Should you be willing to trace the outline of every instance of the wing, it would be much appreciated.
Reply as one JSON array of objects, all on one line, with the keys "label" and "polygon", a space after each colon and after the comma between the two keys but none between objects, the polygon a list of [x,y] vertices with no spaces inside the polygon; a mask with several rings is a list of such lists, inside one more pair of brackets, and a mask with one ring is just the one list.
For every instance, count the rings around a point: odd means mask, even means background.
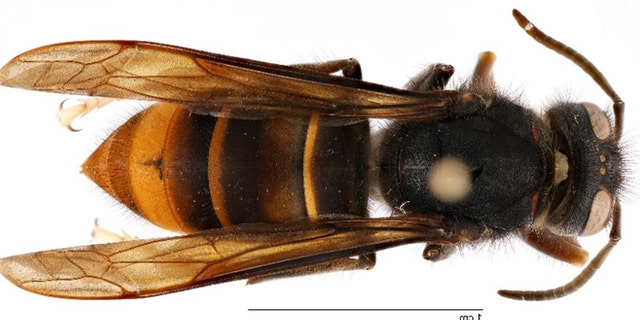
[{"label": "wing", "polygon": [[470,97],[458,91],[436,91],[424,93],[396,89],[362,81],[291,67],[238,58],[156,43],[125,41],[87,41],[56,44],[42,47],[23,53],[12,60],[0,70],[0,85],[34,90],[83,95],[173,102],[192,106],[198,113],[213,114],[235,110],[258,113],[264,112],[306,113],[318,111],[324,114],[340,117],[381,118],[418,118],[441,117],[446,109]]},{"label": "wing", "polygon": [[40,294],[68,298],[91,299],[132,298],[156,295],[203,285],[253,277],[336,259],[372,252],[390,247],[414,242],[453,243],[468,241],[479,235],[480,229],[469,232],[468,225],[463,233],[451,218],[433,216],[346,220],[334,219],[315,224],[301,223],[278,225],[247,225],[172,238],[149,240],[138,240],[34,253],[0,259],[0,272],[8,279],[21,288]]}]

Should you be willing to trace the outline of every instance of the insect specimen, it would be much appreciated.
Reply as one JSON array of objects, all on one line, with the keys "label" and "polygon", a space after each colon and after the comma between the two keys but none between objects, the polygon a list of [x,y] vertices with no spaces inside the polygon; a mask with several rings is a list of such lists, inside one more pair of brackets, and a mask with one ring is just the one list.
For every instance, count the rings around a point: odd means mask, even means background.
[{"label": "insect specimen", "polygon": [[[230,280],[280,277],[329,270],[370,269],[375,263],[375,251],[410,243],[427,243],[424,258],[435,261],[447,258],[457,245],[519,234],[524,241],[552,257],[578,265],[586,264],[587,254],[575,238],[598,233],[611,223],[610,240],[571,283],[547,291],[498,291],[505,297],[530,300],[555,298],[573,292],[588,281],[620,238],[620,209],[617,196],[621,183],[622,159],[618,145],[622,131],[624,103],[593,64],[577,52],[542,33],[516,10],[512,11],[517,22],[532,38],[573,61],[595,80],[613,101],[614,124],[596,105],[563,101],[539,116],[496,92],[491,70],[495,57],[491,52],[482,53],[471,79],[455,91],[445,89],[454,67],[436,63],[412,79],[404,90],[363,82],[359,64],[353,59],[285,66],[154,43],[126,41],[94,41],[63,43],[38,48],[19,55],[0,70],[1,85],[43,91],[103,97],[160,101],[119,127],[85,162],[82,172],[135,213],[164,228],[185,234],[177,237],[127,241],[26,254],[0,259],[0,272],[19,287],[45,295],[84,299],[146,297]],[[369,218],[367,203],[371,199],[388,204],[396,212],[387,218]],[[387,119],[392,123],[373,136],[369,119]]]}]

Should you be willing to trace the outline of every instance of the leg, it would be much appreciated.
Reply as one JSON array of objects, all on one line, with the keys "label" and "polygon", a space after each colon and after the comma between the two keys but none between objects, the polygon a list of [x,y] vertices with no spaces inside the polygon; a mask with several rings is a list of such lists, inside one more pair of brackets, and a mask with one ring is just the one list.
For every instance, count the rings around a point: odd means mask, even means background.
[{"label": "leg", "polygon": [[309,275],[319,273],[333,271],[369,270],[375,266],[376,261],[376,257],[375,253],[368,253],[370,254],[361,255],[356,258],[344,258],[329,262],[320,263],[310,266],[291,269],[283,272],[279,272],[249,279],[246,283],[249,284],[254,284],[267,281],[289,277]]},{"label": "leg", "polygon": [[451,256],[455,251],[455,245],[432,244],[428,244],[423,252],[423,259],[434,262],[444,260]]},{"label": "leg", "polygon": [[92,238],[92,242],[98,244],[116,242],[120,242],[133,240],[137,240],[139,237],[132,236],[123,230],[121,230],[121,234],[108,230],[99,225],[98,218],[94,222],[94,229],[91,234]]},{"label": "leg", "polygon": [[341,72],[344,77],[360,80],[362,79],[362,73],[360,63],[356,59],[353,58],[349,59],[335,60],[317,63],[295,64],[291,66],[302,69],[315,71],[323,73],[331,74],[337,72]]},{"label": "leg", "polygon": [[413,91],[424,92],[436,90],[443,90],[454,72],[454,68],[450,65],[438,63],[436,64],[432,64],[422,71],[410,79],[405,88]]},{"label": "leg", "polygon": [[527,227],[521,230],[521,234],[526,243],[548,255],[559,260],[579,266],[583,265],[586,261],[588,257],[588,252],[581,247],[574,237],[561,236],[554,233],[547,229],[542,229],[534,227]]},{"label": "leg", "polygon": [[[75,120],[84,116],[93,110],[96,110],[118,99],[102,97],[92,97],[88,98],[83,98],[72,101],[76,103],[69,103],[70,99],[65,100],[60,104],[57,116],[61,125],[72,131],[80,131],[77,129],[73,128],[72,123]],[[64,105],[69,104],[69,106]]]},{"label": "leg", "polygon": [[495,84],[492,71],[492,68],[496,58],[495,54],[491,52],[487,51],[481,53],[479,57],[478,62],[474,71],[471,82],[468,89],[472,92],[477,93],[483,95],[493,95],[495,92]]}]

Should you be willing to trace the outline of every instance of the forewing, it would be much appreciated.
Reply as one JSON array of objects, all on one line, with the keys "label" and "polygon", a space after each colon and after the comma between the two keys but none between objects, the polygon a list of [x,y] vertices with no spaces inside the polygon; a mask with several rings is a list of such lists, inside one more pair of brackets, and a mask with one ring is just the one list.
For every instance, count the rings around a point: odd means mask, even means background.
[{"label": "forewing", "polygon": [[451,219],[429,217],[409,218],[398,218],[345,220],[339,219],[313,224],[304,222],[279,226],[261,224],[240,226],[223,230],[213,230],[199,234],[152,240],[139,240],[33,253],[0,259],[0,272],[17,286],[39,294],[69,298],[92,299],[131,298],[155,295],[207,284],[259,276],[325,261],[362,254],[398,245],[415,242],[452,243],[469,240],[472,236],[467,232],[454,232]]},{"label": "forewing", "polygon": [[253,113],[285,112],[289,114],[304,114],[315,111],[338,117],[385,118],[421,118],[442,116],[443,107],[451,105],[461,98],[461,93],[454,91],[436,91],[428,93],[420,93],[392,88],[356,80],[301,69],[155,43],[126,41],[88,41],[56,44],[42,47],[23,53],[12,60],[0,70],[0,85],[43,91],[83,95],[174,102],[191,106],[200,113],[216,114],[236,110]]}]

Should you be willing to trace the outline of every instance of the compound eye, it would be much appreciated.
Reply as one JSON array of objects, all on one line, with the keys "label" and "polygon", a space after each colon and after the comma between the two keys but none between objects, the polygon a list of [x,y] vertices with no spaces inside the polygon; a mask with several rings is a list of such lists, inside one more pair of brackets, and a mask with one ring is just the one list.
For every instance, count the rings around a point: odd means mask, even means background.
[{"label": "compound eye", "polygon": [[616,200],[614,198],[607,190],[601,189],[595,194],[592,204],[588,220],[582,233],[583,236],[593,235],[605,228],[610,218],[614,208]]},{"label": "compound eye", "polygon": [[584,103],[584,106],[589,116],[590,121],[594,134],[601,140],[607,140],[613,133],[609,119],[603,111],[599,107],[592,103]]}]

